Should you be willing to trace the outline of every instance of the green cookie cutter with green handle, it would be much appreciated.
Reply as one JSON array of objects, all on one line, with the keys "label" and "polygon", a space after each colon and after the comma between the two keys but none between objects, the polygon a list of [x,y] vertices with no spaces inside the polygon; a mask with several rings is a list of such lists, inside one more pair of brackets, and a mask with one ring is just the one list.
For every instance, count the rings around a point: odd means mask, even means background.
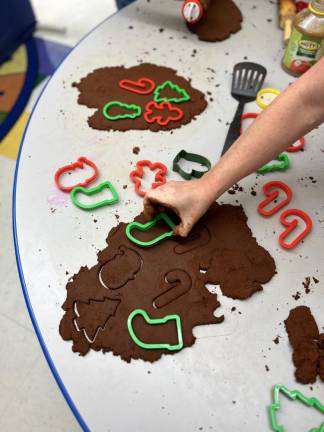
[{"label": "green cookie cutter with green handle", "polygon": [[287,169],[290,165],[290,161],[288,156],[286,153],[282,153],[278,155],[278,157],[274,159],[280,162],[278,163],[270,163],[263,166],[257,170],[257,173],[262,174],[266,174],[271,172],[280,171]]},{"label": "green cookie cutter with green handle", "polygon": [[[165,102],[182,103],[190,100],[191,99],[188,93],[183,89],[179,87],[179,86],[168,80],[169,81],[166,81],[162,84],[156,87],[156,88],[154,92],[154,101],[157,102]],[[168,87],[172,90],[177,92],[180,96],[181,97],[174,97],[170,98],[164,97],[160,97],[161,92],[166,88],[167,87]]]},{"label": "green cookie cutter with green handle", "polygon": [[[307,406],[312,407],[316,409],[320,412],[324,414],[324,405],[317,399],[313,397],[309,398],[304,395],[299,391],[295,390],[291,391],[287,389],[284,385],[280,384],[275,384],[273,392],[273,403],[270,405],[269,410],[271,424],[273,431],[278,432],[285,432],[284,426],[280,425],[277,418],[277,411],[281,408],[280,399],[280,392],[290,399],[295,401],[297,399],[304,403]],[[318,427],[313,428],[308,432],[324,432],[324,422]]]},{"label": "green cookie cutter with green handle", "polygon": [[[118,194],[113,186],[110,181],[106,181],[97,186],[92,188],[76,187],[70,192],[70,196],[72,201],[74,205],[82,209],[87,210],[93,210],[105,206],[114,204],[118,202],[119,198]],[[107,188],[112,192],[112,198],[103,200],[93,204],[84,204],[77,199],[77,194],[81,193],[87,196],[91,196],[96,194]]]},{"label": "green cookie cutter with green handle", "polygon": [[[183,349],[183,337],[182,332],[181,319],[179,315],[176,314],[164,316],[163,318],[153,319],[148,316],[147,312],[141,309],[135,309],[129,316],[127,322],[128,331],[131,337],[135,344],[144,349],[165,349],[171,351],[175,351]],[[164,343],[145,343],[140,340],[135,333],[132,324],[134,318],[139,315],[142,316],[147,324],[152,325],[164,324],[170,321],[174,320],[176,324],[178,343],[175,345]]]},{"label": "green cookie cutter with green handle", "polygon": [[[140,106],[133,104],[129,104],[123,103],[119,101],[110,101],[103,107],[102,112],[105,118],[111,121],[114,121],[128,119],[134,119],[141,116],[142,112],[142,110]],[[130,111],[134,111],[132,113],[128,113],[120,114],[113,116],[109,114],[109,109],[114,106],[118,106],[120,108],[126,109]]]},{"label": "green cookie cutter with green handle", "polygon": [[[161,212],[153,219],[144,224],[136,221],[129,223],[126,228],[126,235],[128,239],[137,245],[143,247],[149,247],[154,245],[166,238],[173,236],[173,230],[175,229],[176,225],[171,219],[165,212]],[[142,241],[137,239],[132,235],[132,231],[135,229],[142,231],[147,231],[154,226],[162,219],[171,229],[171,231],[166,232],[155,238],[149,241]]]}]

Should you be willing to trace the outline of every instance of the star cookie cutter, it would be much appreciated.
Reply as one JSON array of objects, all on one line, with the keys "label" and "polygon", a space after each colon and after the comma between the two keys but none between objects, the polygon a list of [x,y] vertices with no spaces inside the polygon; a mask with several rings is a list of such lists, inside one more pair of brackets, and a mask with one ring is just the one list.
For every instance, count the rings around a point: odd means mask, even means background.
[{"label": "star cookie cutter", "polygon": [[[271,424],[273,431],[278,432],[285,432],[284,426],[279,424],[277,417],[277,413],[281,407],[280,398],[280,393],[284,394],[288,398],[293,401],[300,400],[304,404],[309,407],[315,408],[320,412],[324,414],[324,405],[317,399],[313,397],[309,398],[299,391],[295,390],[290,391],[284,385],[280,384],[275,384],[273,391],[273,402],[269,408],[269,412]],[[318,427],[312,429],[308,432],[324,432],[324,422]]]},{"label": "star cookie cutter", "polygon": [[130,177],[131,181],[135,184],[135,192],[141,197],[145,197],[145,191],[140,190],[141,186],[141,182],[144,175],[144,167],[148,167],[152,171],[157,169],[159,170],[155,175],[155,180],[153,184],[152,182],[151,188],[154,189],[166,183],[166,175],[169,169],[165,165],[159,162],[152,163],[151,161],[147,160],[141,160],[136,163],[136,169],[130,172]]},{"label": "star cookie cutter", "polygon": [[[178,173],[182,178],[186,180],[190,180],[193,178],[201,178],[204,174],[210,170],[212,165],[210,161],[202,155],[191,153],[186,152],[185,150],[181,150],[175,157],[173,161],[173,171]],[[182,158],[187,161],[192,162],[198,163],[207,168],[205,171],[200,171],[192,169],[190,173],[186,172],[180,167],[179,163]]]},{"label": "star cookie cutter", "polygon": [[[54,179],[56,184],[58,188],[64,192],[69,192],[76,187],[82,187],[86,186],[98,178],[98,169],[95,163],[83,156],[80,156],[76,162],[66,165],[58,169],[55,174]],[[60,177],[65,173],[72,171],[78,168],[83,169],[84,165],[88,165],[92,168],[94,172],[92,176],[82,182],[72,186],[63,186],[60,181]]]},{"label": "star cookie cutter", "polygon": [[[148,316],[147,312],[141,309],[137,309],[132,311],[128,318],[127,323],[128,330],[129,334],[136,345],[143,349],[165,349],[171,351],[177,351],[183,349],[183,337],[182,332],[181,319],[179,315],[175,314],[166,316],[162,318],[153,319]],[[132,323],[134,318],[139,315],[143,317],[146,323],[150,325],[155,325],[164,324],[170,321],[175,321],[176,325],[178,339],[178,343],[175,345],[164,343],[145,343],[140,340],[135,333],[133,327]]]},{"label": "star cookie cutter", "polygon": [[[123,103],[119,101],[111,101],[104,105],[102,112],[104,116],[107,120],[114,121],[122,120],[127,119],[136,119],[136,118],[141,116],[142,112],[142,110],[140,106],[135,104],[129,104]],[[113,116],[109,114],[109,110],[114,106],[116,106],[120,108],[126,109],[130,111],[133,111],[133,113],[128,113],[120,114]]]},{"label": "star cookie cutter", "polygon": [[[92,188],[76,187],[70,192],[70,196],[72,201],[74,205],[84,210],[93,210],[105,206],[114,204],[118,202],[119,198],[117,191],[109,181],[106,181],[97,186]],[[93,204],[84,204],[77,199],[76,195],[81,193],[87,196],[91,196],[105,189],[109,189],[112,194],[112,198],[103,200]]]},{"label": "star cookie cutter", "polygon": [[[166,238],[174,236],[173,231],[176,227],[176,225],[169,216],[164,212],[160,212],[156,217],[149,221],[143,224],[139,222],[135,221],[128,224],[126,228],[126,235],[129,240],[139,246],[144,247],[148,247],[153,246]],[[155,238],[149,241],[142,241],[137,239],[132,235],[132,231],[135,229],[142,231],[147,231],[151,228],[155,226],[161,219],[169,226],[171,230],[167,232],[162,234]]]}]

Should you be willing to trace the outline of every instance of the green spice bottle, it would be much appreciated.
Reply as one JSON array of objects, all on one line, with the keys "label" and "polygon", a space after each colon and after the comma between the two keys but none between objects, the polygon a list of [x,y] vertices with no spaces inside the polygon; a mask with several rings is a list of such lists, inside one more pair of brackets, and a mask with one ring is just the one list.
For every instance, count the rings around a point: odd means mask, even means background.
[{"label": "green spice bottle", "polygon": [[300,76],[316,63],[320,58],[324,56],[324,0],[311,0],[308,7],[297,14],[294,20],[292,33],[282,61],[283,66],[286,71],[296,76]]}]

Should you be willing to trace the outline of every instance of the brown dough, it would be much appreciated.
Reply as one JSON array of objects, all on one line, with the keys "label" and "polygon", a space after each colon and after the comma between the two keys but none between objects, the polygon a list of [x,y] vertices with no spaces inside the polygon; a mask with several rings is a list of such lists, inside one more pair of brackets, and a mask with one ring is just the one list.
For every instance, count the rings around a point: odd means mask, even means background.
[{"label": "brown dough", "polygon": [[[126,223],[120,223],[110,231],[107,240],[108,247],[98,253],[98,264],[91,268],[82,267],[67,285],[67,298],[63,306],[65,313],[60,324],[60,332],[64,340],[73,340],[73,350],[83,355],[90,349],[110,351],[127,361],[139,358],[153,362],[159,359],[162,354],[174,354],[175,352],[164,350],[144,350],[137,346],[128,335],[127,318],[134,309],[144,309],[151,318],[159,318],[172,314],[177,314],[181,317],[184,346],[188,347],[194,344],[193,328],[198,325],[221,323],[224,318],[215,316],[214,312],[220,305],[215,294],[211,294],[205,287],[206,282],[218,283],[226,296],[243,299],[262,289],[261,284],[270,280],[275,272],[275,263],[267,251],[258,245],[247,224],[247,217],[241,207],[214,203],[195,227],[189,238],[183,239],[176,237],[166,239],[154,247],[140,248],[128,240],[125,234]],[[149,343],[177,343],[176,327],[172,322],[162,325],[150,326],[143,322],[142,317],[136,317],[133,323],[136,334],[142,340]],[[100,282],[99,271],[107,265],[112,276],[107,274],[105,280],[111,280],[118,289],[108,289]],[[152,238],[161,232],[161,226],[157,226],[146,232],[134,231],[133,235],[142,240]],[[106,314],[93,312],[90,307],[95,302],[112,303]],[[89,342],[78,324],[92,334],[98,333],[93,343]],[[88,305],[77,309],[78,317],[75,312],[75,305],[81,302]],[[145,219],[142,214],[134,220],[144,223]],[[139,269],[138,256],[142,257]],[[74,325],[76,320],[80,330]]]},{"label": "brown dough", "polygon": [[288,317],[285,321],[286,328],[290,342],[293,348],[293,362],[296,368],[295,372],[295,376],[298,382],[305,384],[315,383],[318,373],[324,382],[324,361],[324,334],[319,334],[318,327],[309,307],[304,306],[300,306],[291,310]]},{"label": "brown dough", "polygon": [[200,40],[212,42],[221,41],[230,37],[231,34],[237,32],[241,29],[242,15],[239,9],[232,0],[211,0],[206,13],[205,13],[200,21],[194,24],[187,24],[190,30],[197,35]]},{"label": "brown dough", "polygon": [[[114,130],[125,131],[133,129],[140,130],[150,129],[155,132],[162,130],[169,130],[177,128],[188,123],[199,114],[204,111],[207,106],[207,102],[203,93],[191,86],[190,81],[178,75],[174,69],[147,63],[129,68],[123,66],[117,67],[108,67],[97,69],[92,72],[85,77],[78,83],[74,83],[73,86],[78,88],[79,92],[78,103],[97,110],[88,120],[89,126],[95,129],[104,130]],[[135,81],[145,77],[151,79],[158,85],[163,84],[165,81],[170,80],[188,93],[191,99],[183,103],[173,103],[171,105],[184,111],[184,116],[182,120],[169,122],[167,126],[161,126],[156,123],[147,123],[144,118],[145,107],[147,103],[153,100],[153,92],[147,95],[139,95],[135,93],[119,87],[119,81],[125,79]],[[103,106],[110,101],[119,101],[128,104],[135,104],[141,106],[142,110],[142,116],[135,119],[127,119],[112,121],[106,119],[102,113]],[[160,95],[163,97],[179,97],[179,95],[168,88]],[[115,115],[123,113],[117,110],[111,113]]]}]

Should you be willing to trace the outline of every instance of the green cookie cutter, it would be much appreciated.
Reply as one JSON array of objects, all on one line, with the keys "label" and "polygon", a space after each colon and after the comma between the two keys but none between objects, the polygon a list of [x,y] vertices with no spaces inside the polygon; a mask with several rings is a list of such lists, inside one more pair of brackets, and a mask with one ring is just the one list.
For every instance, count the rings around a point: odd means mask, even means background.
[{"label": "green cookie cutter", "polygon": [[[93,210],[107,205],[111,205],[117,203],[119,199],[118,193],[113,186],[110,181],[106,181],[97,186],[92,188],[76,187],[70,192],[70,196],[72,201],[74,205],[82,209],[87,210]],[[84,195],[91,196],[95,194],[100,192],[106,188],[110,190],[112,194],[112,198],[103,200],[93,204],[84,204],[80,202],[76,196],[79,193],[83,193]]]},{"label": "green cookie cutter", "polygon": [[290,165],[290,161],[288,156],[286,153],[282,153],[278,155],[278,157],[274,159],[280,162],[278,163],[270,163],[263,166],[257,170],[257,173],[262,174],[264,174],[272,172],[286,170]]},{"label": "green cookie cutter", "polygon": [[[193,178],[201,178],[204,174],[210,170],[212,165],[210,161],[202,155],[191,153],[186,152],[185,150],[181,150],[176,156],[173,161],[173,171],[177,172],[182,178],[186,180],[190,180]],[[194,169],[189,173],[185,171],[180,167],[179,162],[182,158],[187,161],[192,162],[198,163],[207,168],[205,171],[199,171]]]},{"label": "green cookie cutter", "polygon": [[[147,312],[141,309],[135,309],[129,316],[127,322],[128,331],[131,337],[135,344],[144,349],[165,349],[171,351],[175,351],[183,349],[183,337],[182,332],[181,319],[179,315],[176,314],[164,316],[163,318],[153,319],[148,316]],[[174,320],[176,323],[178,342],[176,345],[172,345],[165,343],[145,343],[140,340],[136,335],[133,328],[132,323],[133,319],[138,315],[142,316],[147,324],[152,325],[164,324],[170,321]]]},{"label": "green cookie cutter", "polygon": [[[130,104],[123,103],[119,101],[110,101],[103,107],[102,112],[105,118],[109,120],[114,121],[126,119],[134,119],[142,115],[142,111],[141,107],[135,104]],[[118,107],[133,111],[133,113],[129,113],[121,114],[115,116],[111,116],[109,113],[110,108],[114,106],[118,106]]]},{"label": "green cookie cutter", "polygon": [[[191,99],[188,93],[183,89],[169,80],[167,80],[162,84],[156,87],[155,91],[154,92],[154,101],[157,102],[165,102],[182,103],[190,100]],[[166,88],[167,87],[168,87],[172,90],[177,92],[178,94],[182,96],[178,98],[176,97],[169,98],[165,97],[160,97],[161,92]]]},{"label": "green cookie cutter", "polygon": [[[173,230],[175,229],[176,225],[171,219],[165,212],[160,212],[156,217],[144,224],[135,221],[128,224],[126,228],[126,235],[128,239],[139,246],[144,247],[149,247],[154,245],[166,238],[173,236]],[[149,241],[142,241],[135,238],[132,234],[132,230],[137,229],[141,231],[146,231],[156,225],[162,219],[171,229],[171,230]]]},{"label": "green cookie cutter", "polygon": [[[284,426],[278,424],[277,413],[281,406],[280,401],[280,392],[290,399],[295,401],[297,399],[304,403],[307,406],[312,407],[316,409],[322,413],[324,413],[324,405],[317,399],[313,397],[309,398],[304,395],[299,391],[295,390],[291,391],[281,384],[274,385],[273,396],[273,403],[269,406],[269,411],[272,429],[276,432],[285,432]],[[319,427],[313,428],[308,432],[324,432],[324,421]]]}]

